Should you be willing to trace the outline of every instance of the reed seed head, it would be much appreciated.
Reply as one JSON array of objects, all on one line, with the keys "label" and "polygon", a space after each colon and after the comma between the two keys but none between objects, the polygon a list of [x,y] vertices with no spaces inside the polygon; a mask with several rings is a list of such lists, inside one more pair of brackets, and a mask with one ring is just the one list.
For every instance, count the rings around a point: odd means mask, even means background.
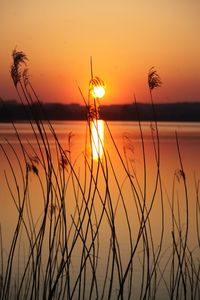
[{"label": "reed seed head", "polygon": [[20,68],[22,64],[25,64],[26,66],[26,61],[28,60],[26,55],[21,51],[17,51],[15,48],[12,53],[13,63],[11,66],[11,76],[13,80],[13,81],[16,88],[19,82],[20,82],[22,73],[21,72]]},{"label": "reed seed head", "polygon": [[150,90],[152,90],[161,86],[162,85],[162,81],[161,81],[160,77],[155,69],[155,67],[153,67],[149,69],[148,78],[148,85]]}]

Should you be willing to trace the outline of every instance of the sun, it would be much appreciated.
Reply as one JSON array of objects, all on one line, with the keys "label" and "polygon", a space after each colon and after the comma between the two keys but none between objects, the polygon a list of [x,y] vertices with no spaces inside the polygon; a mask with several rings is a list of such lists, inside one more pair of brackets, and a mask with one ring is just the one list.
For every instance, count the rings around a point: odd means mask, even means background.
[{"label": "sun", "polygon": [[90,92],[94,99],[95,98],[102,98],[105,94],[105,86],[103,80],[102,81],[99,77],[95,77],[91,79],[90,84]]},{"label": "sun", "polygon": [[94,86],[91,92],[92,96],[95,98],[102,98],[105,94],[105,88],[102,86]]}]

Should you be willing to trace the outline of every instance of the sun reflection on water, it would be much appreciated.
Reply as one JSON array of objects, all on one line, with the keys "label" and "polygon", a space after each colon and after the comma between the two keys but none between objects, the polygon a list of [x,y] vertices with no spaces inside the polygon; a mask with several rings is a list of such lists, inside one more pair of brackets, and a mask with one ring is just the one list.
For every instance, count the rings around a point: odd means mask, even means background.
[{"label": "sun reflection on water", "polygon": [[102,158],[103,154],[104,140],[104,121],[102,120],[95,120],[91,121],[91,133],[92,151],[92,156],[93,160],[97,160]]}]

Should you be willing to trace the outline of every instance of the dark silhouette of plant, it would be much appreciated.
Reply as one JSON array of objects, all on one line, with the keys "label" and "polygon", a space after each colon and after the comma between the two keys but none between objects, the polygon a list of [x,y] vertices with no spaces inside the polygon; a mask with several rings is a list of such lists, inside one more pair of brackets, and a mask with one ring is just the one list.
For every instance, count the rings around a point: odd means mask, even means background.
[{"label": "dark silhouette of plant", "polygon": [[161,79],[160,78],[160,77],[155,69],[155,67],[151,67],[149,70],[148,75],[148,85],[150,90],[152,90],[156,88],[161,87],[162,83]]},{"label": "dark silhouette of plant", "polygon": [[[112,153],[109,153],[110,149],[103,145],[103,158],[93,162],[92,153],[87,153],[88,139],[91,144],[91,121],[98,118],[98,102],[90,103],[90,96],[86,100],[79,88],[88,113],[87,128],[85,140],[85,149],[75,160],[71,143],[72,131],[68,135],[68,148],[63,148],[53,126],[47,118],[45,122],[35,114],[32,104],[37,103],[43,112],[43,108],[38,96],[31,83],[28,72],[26,55],[21,51],[13,50],[12,57],[11,75],[21,101],[25,99],[29,112],[28,116],[32,131],[31,140],[24,144],[13,121],[12,123],[19,145],[16,149],[7,139],[5,144],[0,143],[0,147],[8,166],[5,172],[5,179],[11,198],[16,206],[18,219],[8,255],[7,264],[3,265],[4,253],[1,223],[0,227],[0,299],[103,299],[158,299],[158,289],[166,288],[169,299],[181,299],[189,297],[188,289],[191,288],[191,299],[199,299],[200,291],[199,285],[200,279],[199,259],[195,257],[196,249],[190,249],[188,243],[189,215],[189,206],[186,176],[182,162],[178,139],[176,135],[177,148],[180,166],[174,177],[172,202],[168,199],[171,212],[172,223],[171,246],[163,251],[163,243],[165,222],[164,199],[160,166],[160,149],[158,129],[152,95],[152,91],[162,85],[161,79],[154,68],[149,69],[148,82],[154,116],[152,131],[153,153],[147,148],[142,124],[137,106],[138,126],[141,146],[142,176],[138,175],[134,168],[133,156],[135,149],[134,139],[126,136],[126,144],[122,153],[112,134],[110,126],[105,122]],[[183,188],[187,210],[185,222],[181,222],[181,204],[177,209],[177,217],[174,198],[175,192],[175,183],[178,179]],[[199,181],[196,185],[197,201],[196,210],[197,242],[199,247],[199,185]],[[91,79],[87,93],[90,95],[91,85],[98,86],[104,83],[97,77],[94,77],[91,63]],[[15,278],[14,268],[15,260],[22,256],[25,261]],[[39,217],[32,213],[33,199],[42,206]],[[148,167],[148,154],[153,162],[154,173]],[[26,244],[26,252],[20,251],[21,237]],[[32,178],[37,185],[37,194],[32,189]],[[12,154],[17,163],[16,170],[9,153]],[[156,220],[152,214],[157,204]],[[156,234],[153,225],[156,221]],[[77,165],[81,158],[81,166]]]},{"label": "dark silhouette of plant", "polygon": [[13,64],[11,66],[11,76],[13,80],[15,87],[17,87],[17,86],[20,81],[22,76],[21,67],[22,65],[26,65],[27,57],[24,52],[20,51],[17,51],[15,48],[12,53],[13,60]]}]

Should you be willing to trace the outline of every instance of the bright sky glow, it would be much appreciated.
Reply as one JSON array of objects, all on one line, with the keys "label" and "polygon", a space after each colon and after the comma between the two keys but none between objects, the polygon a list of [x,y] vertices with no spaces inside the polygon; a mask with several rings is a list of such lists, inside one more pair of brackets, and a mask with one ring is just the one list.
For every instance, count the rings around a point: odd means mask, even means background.
[{"label": "bright sky glow", "polygon": [[34,86],[43,101],[71,103],[75,102],[83,104],[78,88],[80,86],[84,94],[88,96],[88,83],[90,79],[90,59],[92,55],[94,73],[105,80],[108,87],[106,91],[105,100],[107,104],[133,102],[133,93],[139,102],[149,102],[149,97],[147,85],[147,76],[149,68],[155,67],[164,85],[156,91],[155,101],[160,102],[187,101],[195,101],[200,100],[200,41],[199,37],[200,23],[200,0],[153,0],[149,1],[143,0],[103,0],[99,2],[92,0],[75,0],[71,1],[61,0],[0,0],[0,18],[1,22],[0,31],[0,96],[5,99],[17,98],[10,76],[11,53],[15,47],[20,51],[24,51],[28,57],[31,79]]}]

